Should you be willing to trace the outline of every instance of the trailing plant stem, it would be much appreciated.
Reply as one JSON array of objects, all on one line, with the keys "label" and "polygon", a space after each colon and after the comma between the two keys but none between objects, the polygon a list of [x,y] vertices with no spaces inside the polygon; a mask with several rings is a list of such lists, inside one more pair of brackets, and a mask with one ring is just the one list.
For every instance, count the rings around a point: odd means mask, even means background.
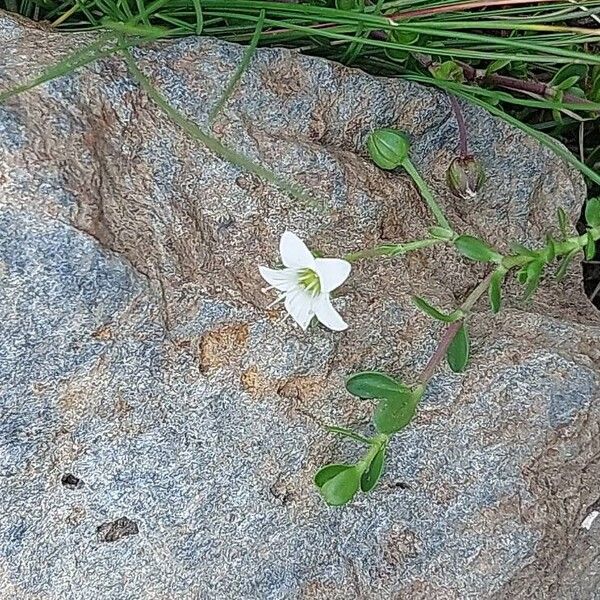
[{"label": "trailing plant stem", "polygon": [[361,472],[361,473],[368,469],[371,463],[382,447],[386,447],[389,442],[390,436],[384,433],[380,433],[372,438],[371,439],[371,445],[369,449],[365,454],[362,460],[357,463],[357,467]]},{"label": "trailing plant stem", "polygon": [[[419,377],[419,383],[424,386],[432,377],[443,360],[450,345],[463,324],[464,318],[452,323],[445,329],[436,349]],[[478,300],[487,290],[490,284],[492,274],[489,274],[486,278],[479,283],[468,296],[459,309],[463,313],[468,314]]]},{"label": "trailing plant stem", "polygon": [[379,257],[384,256],[396,256],[405,254],[417,250],[430,247],[436,244],[446,242],[444,240],[432,238],[421,240],[417,240],[409,242],[396,244],[386,244],[348,254],[344,258],[349,262],[355,262],[362,259]]}]

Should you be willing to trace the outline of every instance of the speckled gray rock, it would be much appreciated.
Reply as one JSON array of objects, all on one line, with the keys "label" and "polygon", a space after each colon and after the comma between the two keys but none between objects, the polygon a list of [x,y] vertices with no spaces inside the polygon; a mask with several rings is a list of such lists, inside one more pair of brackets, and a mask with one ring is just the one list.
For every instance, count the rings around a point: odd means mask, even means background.
[{"label": "speckled gray rock", "polygon": [[[485,164],[489,182],[477,200],[457,201],[445,191],[444,172],[457,147],[456,127],[445,95],[405,82],[380,79],[281,49],[260,51],[212,127],[213,135],[314,194],[317,203],[302,202],[218,157],[182,133],[137,86],[120,58],[106,59],[6,102],[0,109],[0,468],[0,596],[7,599],[92,600],[199,599],[379,599],[592,598],[597,575],[597,524],[587,533],[578,526],[600,494],[599,452],[600,320],[582,293],[577,268],[563,286],[545,285],[534,305],[524,308],[514,302],[493,319],[482,302],[473,320],[473,365],[465,375],[437,374],[414,425],[393,442],[389,467],[377,491],[340,510],[326,508],[310,485],[312,474],[324,461],[351,459],[356,447],[328,435],[320,424],[334,422],[366,428],[371,408],[342,392],[343,377],[360,368],[384,368],[410,380],[426,361],[440,331],[410,303],[410,293],[425,294],[441,306],[452,307],[482,273],[449,252],[422,252],[402,259],[358,265],[336,302],[351,328],[337,335],[317,327],[305,334],[268,306],[256,264],[276,262],[277,238],[287,227],[299,233],[315,248],[334,255],[382,242],[422,236],[431,219],[410,182],[402,173],[382,173],[365,159],[363,142],[371,127],[398,126],[411,135],[414,158],[459,229],[483,232],[495,243],[542,238],[560,204],[575,218],[585,195],[580,177],[534,141],[479,110],[465,105],[471,148]],[[241,48],[208,39],[188,39],[135,51],[136,62],[172,104],[202,127],[241,58]],[[0,14],[0,89],[6,90],[93,38],[44,32]]]}]

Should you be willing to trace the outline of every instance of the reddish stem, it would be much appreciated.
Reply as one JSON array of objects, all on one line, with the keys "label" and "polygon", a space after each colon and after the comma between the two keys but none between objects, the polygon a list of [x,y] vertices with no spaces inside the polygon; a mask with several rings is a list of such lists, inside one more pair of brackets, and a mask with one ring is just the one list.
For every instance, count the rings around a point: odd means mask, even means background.
[{"label": "reddish stem", "polygon": [[449,94],[449,99],[458,125],[459,145],[459,154],[461,159],[465,159],[469,155],[468,148],[468,144],[466,126],[463,113],[458,101],[455,96]]},{"label": "reddish stem", "polygon": [[[523,80],[508,76],[496,74],[486,74],[485,70],[475,68],[465,63],[454,61],[460,66],[467,81],[478,83],[487,83],[497,87],[518,91],[532,93],[547,98],[551,99],[555,97],[555,89],[550,85],[543,82]],[[564,102],[572,104],[590,104],[589,100],[565,92],[562,98]],[[421,65],[429,69],[438,65],[429,58],[422,55],[414,55]]]},{"label": "reddish stem", "polygon": [[440,364],[444,360],[447,351],[454,338],[462,325],[462,319],[449,325],[445,330],[434,353],[429,360],[426,366],[419,377],[419,382],[422,384],[426,384],[436,371]]}]

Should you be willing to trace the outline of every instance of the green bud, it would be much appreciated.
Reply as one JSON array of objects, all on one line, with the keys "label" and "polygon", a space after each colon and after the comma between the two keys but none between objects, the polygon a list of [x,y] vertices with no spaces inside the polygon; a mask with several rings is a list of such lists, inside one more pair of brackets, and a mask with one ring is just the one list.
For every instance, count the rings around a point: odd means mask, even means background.
[{"label": "green bud", "polygon": [[458,196],[464,199],[469,199],[475,197],[478,191],[483,185],[486,179],[484,171],[480,163],[472,156],[462,158],[457,157],[452,161],[447,171],[447,182],[451,190]]},{"label": "green bud", "polygon": [[405,135],[393,129],[386,128],[374,130],[369,136],[367,140],[367,147],[370,157],[376,165],[385,170],[391,170],[396,168],[401,165],[408,156],[409,148],[409,143]]}]

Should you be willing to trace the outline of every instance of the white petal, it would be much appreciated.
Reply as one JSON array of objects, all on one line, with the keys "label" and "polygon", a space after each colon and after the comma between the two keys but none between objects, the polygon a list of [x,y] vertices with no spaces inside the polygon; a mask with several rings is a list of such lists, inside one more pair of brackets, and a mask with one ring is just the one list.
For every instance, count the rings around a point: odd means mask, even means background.
[{"label": "white petal", "polygon": [[297,284],[297,273],[292,269],[285,269],[277,270],[259,266],[259,270],[262,277],[273,287],[281,291],[288,291],[294,288]]},{"label": "white petal", "polygon": [[298,324],[306,331],[315,313],[312,308],[313,298],[306,291],[301,288],[297,288],[287,293],[285,300],[285,307],[287,311]]},{"label": "white petal", "polygon": [[286,231],[282,236],[280,242],[280,254],[284,265],[289,268],[299,269],[300,268],[314,268],[315,260],[311,252],[300,238],[292,232]]},{"label": "white petal", "polygon": [[347,329],[348,325],[344,321],[340,315],[332,305],[328,294],[322,294],[314,300],[312,307],[317,318],[323,325],[334,331],[341,331]]},{"label": "white petal", "polygon": [[351,268],[351,264],[346,260],[334,258],[317,258],[315,261],[315,269],[320,279],[321,291],[325,293],[329,293],[341,285],[349,276]]}]

